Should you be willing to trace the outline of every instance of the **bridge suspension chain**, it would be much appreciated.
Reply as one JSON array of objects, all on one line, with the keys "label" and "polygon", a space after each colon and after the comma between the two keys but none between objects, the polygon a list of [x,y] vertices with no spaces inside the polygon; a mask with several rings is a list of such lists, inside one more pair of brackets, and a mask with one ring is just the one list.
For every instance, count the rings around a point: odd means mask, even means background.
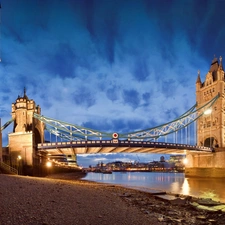
[{"label": "bridge suspension chain", "polygon": [[210,109],[211,107],[216,101],[219,97],[219,94],[212,99],[204,105],[196,110],[195,107],[196,109],[197,103],[186,112],[176,119],[168,123],[155,127],[148,129],[130,133],[125,133],[127,134],[120,135],[120,137],[131,139],[142,139],[147,140],[152,139],[156,139],[162,136],[164,136],[178,131],[186,127],[195,121],[200,117],[206,112],[206,110]]},{"label": "bridge suspension chain", "polygon": [[10,125],[14,120],[15,119],[12,119],[8,121],[2,126],[1,127],[1,131],[2,131]]},{"label": "bridge suspension chain", "polygon": [[57,120],[50,118],[34,113],[34,118],[35,118],[41,121],[45,124],[46,128],[45,129],[49,131],[51,133],[62,138],[64,138],[70,140],[83,140],[91,138],[110,138],[111,136],[111,134],[106,132],[102,132],[92,129],[86,128],[81,126],[75,125]]},{"label": "bridge suspension chain", "polygon": [[[186,127],[195,121],[204,114],[204,112],[212,106],[220,96],[218,95],[216,96],[204,105],[196,109],[197,105],[196,104],[178,118],[170,122],[166,123],[162,125],[147,129],[134,132],[119,134],[120,139],[137,140],[152,140],[178,131]],[[77,140],[82,140],[111,139],[114,133],[103,132],[64,122],[50,118],[34,113],[34,118],[35,118],[43,122],[47,131],[63,139],[70,140],[70,141]]]}]

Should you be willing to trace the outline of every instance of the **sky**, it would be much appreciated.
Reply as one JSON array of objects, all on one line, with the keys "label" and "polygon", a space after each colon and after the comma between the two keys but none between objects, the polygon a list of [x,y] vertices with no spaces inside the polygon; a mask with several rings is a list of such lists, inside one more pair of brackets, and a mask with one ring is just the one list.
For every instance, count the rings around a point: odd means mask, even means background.
[{"label": "sky", "polygon": [[[102,131],[124,133],[148,128],[168,122],[178,117],[195,104],[195,84],[199,69],[203,81],[214,57],[225,56],[225,36],[224,15],[225,1],[221,0],[98,0],[1,0],[0,47],[0,117],[3,124],[11,118],[11,105],[17,99],[18,95],[23,96],[24,87],[29,98],[34,100],[41,108],[41,114],[48,117]],[[7,143],[7,134],[12,131],[12,126],[3,131],[3,141]],[[141,156],[143,160],[148,160],[154,156]],[[97,156],[91,156],[94,160],[98,161]],[[101,154],[101,160],[107,159]]]}]

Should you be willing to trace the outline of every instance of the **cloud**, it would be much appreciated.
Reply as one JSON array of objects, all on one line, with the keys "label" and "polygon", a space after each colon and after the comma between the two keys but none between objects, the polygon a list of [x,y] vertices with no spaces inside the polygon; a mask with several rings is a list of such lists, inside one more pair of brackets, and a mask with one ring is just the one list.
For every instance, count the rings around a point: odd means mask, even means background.
[{"label": "cloud", "polygon": [[138,107],[140,99],[139,100],[139,95],[138,91],[137,91],[133,89],[129,90],[124,90],[123,93],[123,100],[124,104],[128,104],[129,105],[134,109]]},{"label": "cloud", "polygon": [[[42,114],[48,117],[104,131],[130,132],[137,130],[145,129],[171,121],[183,113],[195,103],[195,84],[198,70],[200,70],[202,80],[208,71],[214,55],[221,56],[225,52],[225,48],[222,44],[225,36],[225,29],[223,25],[224,17],[223,9],[225,5],[222,1],[207,1],[204,5],[197,1],[134,1],[119,0],[111,1],[92,0],[78,1],[61,1],[57,0],[35,1],[19,0],[21,1],[2,0],[1,19],[1,37],[0,50],[2,61],[0,65],[0,107],[5,110],[0,111],[3,123],[11,118],[11,104],[16,100],[17,96],[23,94],[23,88],[26,87],[28,97],[34,100],[42,109]],[[4,132],[4,138],[8,135]]]}]

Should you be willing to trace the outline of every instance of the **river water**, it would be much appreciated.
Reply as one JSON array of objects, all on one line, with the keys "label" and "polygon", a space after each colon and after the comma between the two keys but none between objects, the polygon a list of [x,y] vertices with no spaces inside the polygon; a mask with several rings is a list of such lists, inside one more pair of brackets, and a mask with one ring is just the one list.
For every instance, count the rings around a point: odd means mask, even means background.
[{"label": "river water", "polygon": [[112,174],[94,173],[89,172],[83,180],[87,180],[104,183],[115,184],[133,188],[146,191],[151,191],[151,189],[165,191],[169,193],[188,195],[203,198],[208,198],[225,203],[225,178],[186,178],[184,173],[171,173],[149,172],[113,172]]}]

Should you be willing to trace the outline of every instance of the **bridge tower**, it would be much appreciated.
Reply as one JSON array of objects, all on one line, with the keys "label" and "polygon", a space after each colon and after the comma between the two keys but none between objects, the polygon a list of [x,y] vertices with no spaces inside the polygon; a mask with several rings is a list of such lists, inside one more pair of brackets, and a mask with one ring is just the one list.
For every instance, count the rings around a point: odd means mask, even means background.
[{"label": "bridge tower", "polygon": [[198,145],[203,145],[209,147],[225,147],[225,126],[224,128],[225,115],[224,110],[225,110],[224,87],[224,83],[225,81],[224,76],[224,72],[222,64],[222,57],[220,57],[220,62],[218,62],[217,58],[214,58],[208,73],[206,75],[205,80],[202,84],[200,77],[200,72],[198,72],[198,77],[196,83],[196,94],[197,108],[200,108],[214,97],[219,93],[220,97],[212,107],[208,110],[204,112],[204,116],[198,119],[197,124],[197,137]]},{"label": "bridge tower", "polygon": [[44,124],[38,120],[32,117],[34,113],[41,114],[41,108],[37,105],[36,105],[34,100],[28,98],[26,94],[26,90],[24,87],[24,92],[23,96],[18,96],[14,104],[12,102],[12,117],[14,120],[13,132],[8,135],[8,142],[9,152],[11,160],[11,164],[18,167],[22,165],[22,167],[27,168],[32,171],[33,166],[37,164],[39,160],[36,153],[36,147],[37,143],[44,142]]},{"label": "bridge tower", "polygon": [[[196,83],[196,95],[197,107],[198,109],[205,105],[209,101],[213,98],[219,93],[219,99],[213,104],[211,108],[205,111],[202,117],[197,120],[197,145],[202,145],[208,147],[212,147],[215,151],[211,153],[201,153],[203,154],[189,153],[187,155],[188,163],[186,166],[185,172],[186,176],[213,177],[225,177],[225,114],[224,81],[225,83],[224,70],[222,64],[222,56],[220,59],[214,58],[212,62],[209,70],[205,77],[205,81],[201,82],[200,73],[199,71]],[[204,111],[203,107],[201,111]]]}]

